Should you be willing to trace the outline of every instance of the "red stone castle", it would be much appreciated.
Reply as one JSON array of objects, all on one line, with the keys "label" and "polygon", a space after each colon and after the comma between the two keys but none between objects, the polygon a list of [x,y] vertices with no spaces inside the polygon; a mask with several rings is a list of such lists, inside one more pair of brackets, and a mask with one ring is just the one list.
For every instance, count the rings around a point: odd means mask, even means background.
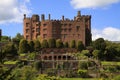
[{"label": "red stone castle", "polygon": [[69,18],[64,18],[64,17],[63,15],[61,20],[52,20],[49,13],[48,18],[46,21],[45,16],[43,13],[41,16],[41,20],[39,19],[39,15],[32,15],[32,17],[31,18],[27,17],[26,18],[26,14],[24,14],[24,21],[23,19],[24,25],[24,38],[28,40],[34,40],[38,38],[39,37],[43,39],[48,39],[52,38],[56,39],[60,39],[64,42],[70,42],[71,40],[82,41],[85,46],[86,44],[86,46],[90,44],[91,40],[91,16],[89,15],[81,15],[81,13],[82,12],[78,11],[77,16],[75,16],[73,20],[67,19]]}]

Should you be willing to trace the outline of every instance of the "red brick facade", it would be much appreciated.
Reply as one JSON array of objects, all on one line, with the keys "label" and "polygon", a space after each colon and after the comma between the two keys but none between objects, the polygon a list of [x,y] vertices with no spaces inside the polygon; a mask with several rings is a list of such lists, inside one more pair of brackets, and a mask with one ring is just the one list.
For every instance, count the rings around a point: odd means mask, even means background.
[{"label": "red brick facade", "polygon": [[28,40],[34,40],[39,37],[43,39],[49,39],[51,38],[60,39],[65,42],[70,42],[71,40],[82,41],[84,45],[89,45],[91,41],[91,16],[89,15],[81,15],[80,11],[79,10],[76,17],[74,17],[74,20],[70,20],[67,18],[65,19],[63,15],[61,20],[53,20],[50,18],[50,14],[49,13],[48,18],[46,21],[45,16],[43,13],[41,16],[41,20],[40,20],[38,15],[32,15],[32,17],[30,18],[26,17],[26,14],[24,14],[24,38]]}]

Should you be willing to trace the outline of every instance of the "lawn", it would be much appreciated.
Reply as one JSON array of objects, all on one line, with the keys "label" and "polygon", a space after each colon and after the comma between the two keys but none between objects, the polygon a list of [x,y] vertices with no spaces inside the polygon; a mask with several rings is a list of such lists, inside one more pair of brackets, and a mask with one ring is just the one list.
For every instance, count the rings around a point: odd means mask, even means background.
[{"label": "lawn", "polygon": [[22,53],[24,54],[20,54],[21,58],[23,56],[26,56],[26,54]]},{"label": "lawn", "polygon": [[19,61],[5,61],[4,64],[15,64]]},{"label": "lawn", "polygon": [[62,78],[62,80],[100,80],[97,78]]},{"label": "lawn", "polygon": [[103,61],[101,62],[103,66],[106,65],[120,65],[120,62],[111,62],[107,61]]}]

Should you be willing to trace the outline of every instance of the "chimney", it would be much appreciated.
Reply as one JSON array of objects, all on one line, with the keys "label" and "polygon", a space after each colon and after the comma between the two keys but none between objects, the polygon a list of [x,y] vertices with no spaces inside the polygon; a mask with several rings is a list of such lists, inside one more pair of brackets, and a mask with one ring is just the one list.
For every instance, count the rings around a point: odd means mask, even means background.
[{"label": "chimney", "polygon": [[62,16],[62,20],[64,21],[64,16]]},{"label": "chimney", "polygon": [[51,19],[51,15],[49,13],[48,17],[49,21]]},{"label": "chimney", "polygon": [[24,14],[24,19],[26,19],[26,14]]},{"label": "chimney", "polygon": [[45,19],[45,17],[43,13],[41,16],[41,20],[44,21]]},{"label": "chimney", "polygon": [[79,11],[78,10],[77,16],[80,17],[81,16],[81,12]]}]

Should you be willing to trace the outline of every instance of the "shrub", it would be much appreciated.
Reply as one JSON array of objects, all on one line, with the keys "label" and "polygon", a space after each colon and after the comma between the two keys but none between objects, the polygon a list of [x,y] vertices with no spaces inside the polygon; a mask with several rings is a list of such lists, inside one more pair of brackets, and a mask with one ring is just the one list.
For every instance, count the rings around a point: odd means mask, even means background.
[{"label": "shrub", "polygon": [[82,41],[78,41],[77,48],[80,52],[81,51],[85,49],[84,45],[83,45]]},{"label": "shrub", "polygon": [[55,39],[49,39],[48,42],[49,48],[55,48],[56,47],[56,43]]},{"label": "shrub", "polygon": [[27,53],[28,51],[29,45],[28,47],[28,42],[26,40],[22,39],[19,44],[19,53]]},{"label": "shrub", "polygon": [[65,48],[68,48],[69,46],[68,42],[65,42],[64,45]]},{"label": "shrub", "polygon": [[34,43],[34,49],[35,51],[39,51],[41,47],[40,41],[39,40],[35,40]]},{"label": "shrub", "polygon": [[29,47],[29,51],[32,52],[34,51],[34,42],[33,41],[29,41],[28,43]]},{"label": "shrub", "polygon": [[88,62],[79,62],[79,67],[78,65],[79,69],[87,69],[88,67]]},{"label": "shrub", "polygon": [[75,40],[72,40],[70,46],[72,48],[76,48],[76,44]]},{"label": "shrub", "polygon": [[48,44],[47,40],[43,40],[41,46],[43,48],[48,48]]},{"label": "shrub", "polygon": [[59,39],[57,40],[56,41],[56,47],[58,48],[62,48],[63,46],[63,42]]},{"label": "shrub", "polygon": [[39,61],[35,62],[35,68],[38,72],[40,69],[41,67],[42,69],[42,61]]},{"label": "shrub", "polygon": [[119,75],[115,77],[114,80],[120,80],[120,75]]},{"label": "shrub", "polygon": [[83,78],[87,78],[88,77],[87,70],[80,70],[79,68],[78,72],[77,72],[79,77]]}]

